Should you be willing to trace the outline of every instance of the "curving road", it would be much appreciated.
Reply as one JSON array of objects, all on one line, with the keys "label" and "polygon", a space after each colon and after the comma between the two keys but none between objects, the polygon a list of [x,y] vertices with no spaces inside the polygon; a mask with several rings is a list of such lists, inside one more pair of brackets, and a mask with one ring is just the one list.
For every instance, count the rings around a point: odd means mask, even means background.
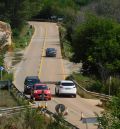
[{"label": "curving road", "polygon": [[[23,59],[16,68],[14,80],[14,82],[17,88],[21,91],[23,91],[24,87],[24,80],[26,76],[31,75],[37,75],[39,76],[41,81],[56,81],[61,80],[65,78],[66,72],[67,70],[64,69],[64,62],[62,59],[60,47],[58,27],[56,23],[40,22],[31,22],[29,23],[35,27],[35,32],[29,45],[26,49],[24,53],[24,57]],[[99,114],[102,110],[102,109],[94,105],[98,104],[98,100],[85,99],[78,96],[76,97],[78,98],[72,98],[60,97],[62,98],[55,97],[54,93],[55,85],[51,84],[48,84],[52,92],[53,96],[52,100],[47,102],[48,105],[48,109],[52,111],[53,112],[55,112],[55,108],[56,104],[60,104],[60,103],[64,104],[67,107],[68,111],[68,115],[64,117],[70,122],[75,125],[81,129],[97,129],[97,127],[93,124],[84,124],[80,121],[81,117],[81,113],[83,113],[83,115],[87,117],[91,117],[94,116],[94,112],[98,113]],[[57,57],[45,57],[45,49],[48,47],[53,47],[57,49]]]}]

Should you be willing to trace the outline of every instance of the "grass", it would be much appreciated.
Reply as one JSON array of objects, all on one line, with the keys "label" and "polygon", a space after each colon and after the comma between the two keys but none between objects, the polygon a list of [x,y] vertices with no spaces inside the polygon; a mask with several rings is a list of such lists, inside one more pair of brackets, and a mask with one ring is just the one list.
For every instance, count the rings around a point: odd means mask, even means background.
[{"label": "grass", "polygon": [[80,85],[81,86],[87,89],[88,87],[94,83],[95,83],[95,79],[94,81],[92,78],[85,76],[81,75],[83,74],[77,73],[73,73],[72,76]]},{"label": "grass", "polygon": [[17,49],[23,49],[24,48],[30,43],[31,37],[32,36],[34,32],[34,28],[32,27],[28,24],[26,24],[21,31],[19,36],[15,37],[14,38],[14,48]]},{"label": "grass", "polygon": [[4,107],[2,108],[7,107],[13,107],[18,105],[11,95],[9,91],[7,90],[1,90],[0,88],[0,107]]}]

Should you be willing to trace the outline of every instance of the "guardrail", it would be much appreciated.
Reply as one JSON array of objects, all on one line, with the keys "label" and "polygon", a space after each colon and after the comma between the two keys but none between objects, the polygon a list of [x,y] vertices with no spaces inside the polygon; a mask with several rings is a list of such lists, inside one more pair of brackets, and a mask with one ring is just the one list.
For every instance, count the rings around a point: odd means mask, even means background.
[{"label": "guardrail", "polygon": [[87,93],[92,95],[93,96],[106,99],[110,99],[111,97],[111,96],[99,93],[95,92],[92,92],[87,90],[81,86],[74,80],[72,80],[80,89]]},{"label": "guardrail", "polygon": [[11,86],[11,82],[7,80],[3,81],[5,80],[2,81],[1,79],[0,84],[0,88],[9,88]]},{"label": "guardrail", "polygon": [[[65,125],[70,127],[72,129],[81,129],[77,127],[69,122],[65,120],[64,121]],[[52,118],[56,118],[56,114],[51,112],[52,111],[50,111],[46,109],[45,110],[45,111],[48,115],[54,117]]]},{"label": "guardrail", "polygon": [[[24,99],[29,105],[29,99],[23,92],[19,91],[13,83],[12,83],[10,91],[13,96],[17,98],[21,98]],[[13,94],[13,92],[14,92],[14,93]]]},{"label": "guardrail", "polygon": [[93,97],[99,98],[102,103],[101,107],[102,106],[105,106],[107,101],[108,101],[113,97],[111,96],[99,93],[89,91],[84,88],[78,84],[75,80],[71,79],[75,84],[76,84],[77,88],[81,89],[78,91],[80,95],[84,97],[87,96],[89,98],[95,98]]},{"label": "guardrail", "polygon": [[8,115],[6,116],[20,112],[21,110],[25,110],[26,108],[30,108],[31,106],[32,105],[28,105],[24,106],[20,106],[9,108],[0,109],[0,117],[4,116]]}]

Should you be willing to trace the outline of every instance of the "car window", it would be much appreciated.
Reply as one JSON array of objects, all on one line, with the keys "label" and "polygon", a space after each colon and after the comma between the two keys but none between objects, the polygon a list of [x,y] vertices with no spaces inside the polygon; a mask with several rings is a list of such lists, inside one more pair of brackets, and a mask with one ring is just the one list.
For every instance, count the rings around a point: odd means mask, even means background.
[{"label": "car window", "polygon": [[42,85],[44,86],[41,85],[39,86],[35,86],[34,89],[37,90],[48,90],[48,86]]},{"label": "car window", "polygon": [[50,48],[46,50],[50,51],[55,51],[55,49],[53,48]]},{"label": "car window", "polygon": [[66,86],[73,86],[75,84],[73,83],[61,83],[61,85]]},{"label": "car window", "polygon": [[40,81],[37,79],[28,79],[27,82],[28,85],[35,84],[35,83],[39,83]]}]

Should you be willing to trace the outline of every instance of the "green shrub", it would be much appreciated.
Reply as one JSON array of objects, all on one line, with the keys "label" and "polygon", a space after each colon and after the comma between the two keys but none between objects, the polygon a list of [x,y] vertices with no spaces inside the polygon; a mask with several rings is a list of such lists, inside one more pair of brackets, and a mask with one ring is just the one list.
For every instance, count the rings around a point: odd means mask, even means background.
[{"label": "green shrub", "polygon": [[90,91],[97,92],[101,93],[101,88],[102,90],[103,84],[99,81],[98,80],[93,83],[94,84],[89,85],[86,89]]}]

